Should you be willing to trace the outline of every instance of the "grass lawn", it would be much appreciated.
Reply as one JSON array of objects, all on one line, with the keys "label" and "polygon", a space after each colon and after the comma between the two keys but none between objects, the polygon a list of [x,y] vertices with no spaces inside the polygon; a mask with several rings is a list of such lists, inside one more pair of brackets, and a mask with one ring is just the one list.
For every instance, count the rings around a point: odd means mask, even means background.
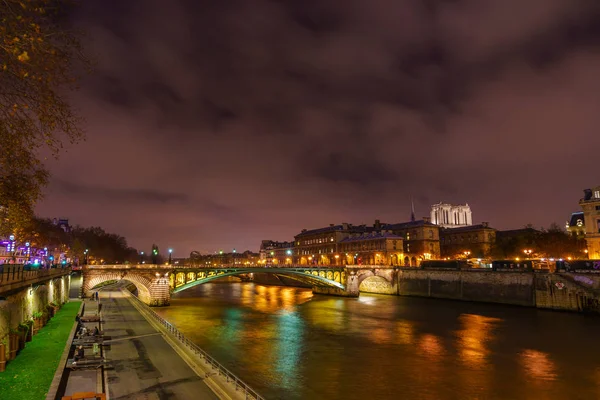
[{"label": "grass lawn", "polygon": [[66,344],[67,339],[75,321],[75,317],[80,307],[81,301],[72,301],[65,304],[51,320],[41,329],[18,355],[15,359],[7,363],[5,372],[0,373],[0,400],[40,400],[44,399],[48,391]]}]

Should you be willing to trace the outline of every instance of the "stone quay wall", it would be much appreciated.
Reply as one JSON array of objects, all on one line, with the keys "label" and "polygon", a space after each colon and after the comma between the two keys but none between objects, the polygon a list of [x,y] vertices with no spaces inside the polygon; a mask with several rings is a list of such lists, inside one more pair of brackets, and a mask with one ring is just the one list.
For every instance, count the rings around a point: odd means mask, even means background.
[{"label": "stone quay wall", "polygon": [[24,287],[16,291],[5,293],[0,298],[0,343],[7,343],[9,333],[11,329],[16,330],[20,323],[33,319],[33,313],[39,312],[47,313],[47,305],[53,303],[61,305],[69,301],[70,275],[65,275],[50,279],[28,287]]},{"label": "stone quay wall", "polygon": [[454,271],[432,270],[402,270],[398,275],[398,294],[402,295],[439,298],[484,302],[488,302],[528,306],[535,306],[534,273],[530,272],[500,272],[481,270],[464,270]]}]

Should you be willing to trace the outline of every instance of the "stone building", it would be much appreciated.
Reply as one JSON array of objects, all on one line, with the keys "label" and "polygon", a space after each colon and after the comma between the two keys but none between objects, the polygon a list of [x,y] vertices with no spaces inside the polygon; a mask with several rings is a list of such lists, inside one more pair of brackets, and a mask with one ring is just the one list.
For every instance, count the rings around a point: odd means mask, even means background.
[{"label": "stone building", "polygon": [[279,264],[293,264],[293,258],[294,242],[281,242],[269,240],[263,240],[259,251],[261,263],[266,265]]},{"label": "stone building", "polygon": [[593,188],[584,190],[584,196],[579,203],[583,211],[584,215],[585,236],[589,259],[600,259],[600,185]]},{"label": "stone building", "polygon": [[461,205],[453,205],[444,203],[433,204],[431,208],[431,215],[430,219],[433,224],[446,228],[461,227],[472,225],[472,213],[469,204]]},{"label": "stone building", "polygon": [[496,241],[496,230],[489,227],[487,222],[482,222],[481,224],[455,228],[444,228],[440,229],[440,249],[442,258],[486,258],[490,257],[492,249]]},{"label": "stone building", "polygon": [[363,233],[359,233],[351,234],[339,243],[338,248],[342,254],[333,256],[336,258],[341,258],[342,264],[357,265],[376,265],[401,266],[404,260],[403,251],[403,238],[388,231],[383,230]]},{"label": "stone building", "polygon": [[391,224],[384,224],[383,228],[404,239],[403,240],[404,253],[403,266],[419,266],[422,260],[432,259],[436,259],[440,258],[439,226],[431,223],[430,219],[426,217],[421,220],[412,221],[403,223]]},{"label": "stone building", "polygon": [[303,229],[300,234],[296,235],[294,239],[294,263],[304,265],[308,264],[315,265],[341,265],[343,261],[340,258],[340,252],[339,245],[342,240],[353,234],[367,233],[368,229],[365,225],[357,226],[347,223],[343,223],[338,225],[332,224],[328,227],[309,230]]},{"label": "stone building", "polygon": [[584,212],[574,212],[569,219],[566,224],[566,229],[568,233],[577,238],[581,238],[585,236],[585,219]]}]

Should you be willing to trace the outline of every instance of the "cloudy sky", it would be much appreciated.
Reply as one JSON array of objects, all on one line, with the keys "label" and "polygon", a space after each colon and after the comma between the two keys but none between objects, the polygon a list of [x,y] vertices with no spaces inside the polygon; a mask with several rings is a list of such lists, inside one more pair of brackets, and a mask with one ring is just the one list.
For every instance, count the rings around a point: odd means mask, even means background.
[{"label": "cloudy sky", "polygon": [[198,251],[258,249],[260,239],[289,240],[302,229],[337,223],[405,222],[410,216],[410,197],[414,197],[417,218],[429,214],[430,205],[439,201],[470,204],[476,222],[486,221],[498,229],[519,228],[528,223],[546,227],[553,222],[562,224],[577,207],[583,189],[600,183],[596,161],[600,144],[600,3],[596,0],[287,0],[153,1],[86,0],[75,21],[87,31],[86,48],[97,64],[95,74],[86,78],[72,102],[86,119],[87,141],[70,149],[58,162],[48,162],[53,175],[48,194],[37,210],[43,216],[65,216],[74,224],[99,226],[126,237],[132,245],[143,250],[155,242],[162,248],[171,246],[179,256]]}]

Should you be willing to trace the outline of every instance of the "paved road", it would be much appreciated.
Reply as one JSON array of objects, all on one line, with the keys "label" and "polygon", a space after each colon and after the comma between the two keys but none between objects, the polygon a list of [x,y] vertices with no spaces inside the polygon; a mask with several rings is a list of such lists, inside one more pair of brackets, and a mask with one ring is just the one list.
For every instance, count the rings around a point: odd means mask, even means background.
[{"label": "paved road", "polygon": [[115,339],[124,339],[112,343],[106,354],[107,359],[111,361],[112,368],[108,370],[108,386],[111,400],[165,399],[183,399],[198,400],[218,398],[203,381],[180,357],[157,330],[152,327],[121,293],[114,291],[100,291],[105,334]]}]

